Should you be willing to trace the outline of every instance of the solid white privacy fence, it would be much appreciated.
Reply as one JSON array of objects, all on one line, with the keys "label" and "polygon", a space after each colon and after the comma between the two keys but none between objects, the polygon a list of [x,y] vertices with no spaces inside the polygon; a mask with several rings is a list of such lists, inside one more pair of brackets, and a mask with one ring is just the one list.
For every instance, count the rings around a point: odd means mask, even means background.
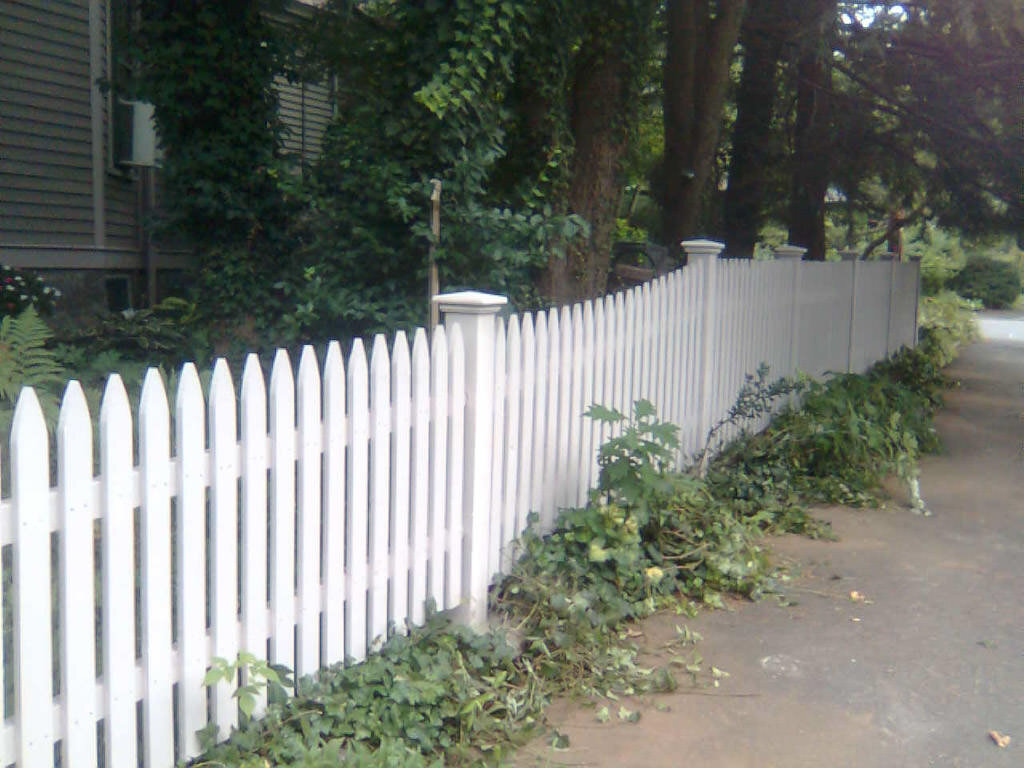
[{"label": "solid white privacy fence", "polygon": [[626,411],[641,397],[681,428],[680,468],[703,446],[708,429],[728,411],[745,376],[765,361],[774,375],[857,370],[915,340],[918,270],[913,263],[805,263],[794,257],[765,262],[717,260],[720,243],[686,242],[691,266],[624,293],[549,311],[499,318],[504,298],[472,293],[438,297],[446,322],[429,341],[424,331],[374,341],[369,355],[357,340],[346,361],[334,342],[320,365],[311,347],[304,348],[295,374],[286,352],[276,354],[267,387],[258,359],[250,354],[237,383],[223,360],[217,362],[205,398],[195,366],[185,366],[171,404],[155,369],[144,378],[136,426],[122,380],[112,375],[101,403],[97,451],[88,406],[78,383],[68,385],[56,433],[56,485],[51,488],[49,436],[34,392],[25,389],[15,411],[9,456],[10,496],[1,502],[4,717],[0,737],[1,764],[164,768],[198,753],[196,731],[213,722],[224,735],[239,718],[231,686],[221,683],[208,693],[201,683],[214,655],[232,660],[241,649],[306,674],[347,659],[358,661],[388,634],[422,622],[429,603],[477,622],[485,616],[488,585],[514,554],[511,546],[535,511],[543,528],[551,528],[559,508],[582,503],[596,480],[596,453],[614,429],[582,417],[594,402]]}]

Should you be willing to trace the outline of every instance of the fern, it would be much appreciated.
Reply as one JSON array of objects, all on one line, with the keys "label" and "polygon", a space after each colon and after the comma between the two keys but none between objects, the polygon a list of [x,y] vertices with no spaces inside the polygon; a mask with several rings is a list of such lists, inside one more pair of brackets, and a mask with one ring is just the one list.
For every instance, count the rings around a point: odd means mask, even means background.
[{"label": "fern", "polygon": [[0,323],[0,424],[5,432],[9,429],[14,407],[21,390],[28,385],[34,388],[48,422],[55,423],[59,408],[58,393],[66,377],[66,372],[54,353],[45,346],[53,334],[30,305],[17,316],[6,315]]}]

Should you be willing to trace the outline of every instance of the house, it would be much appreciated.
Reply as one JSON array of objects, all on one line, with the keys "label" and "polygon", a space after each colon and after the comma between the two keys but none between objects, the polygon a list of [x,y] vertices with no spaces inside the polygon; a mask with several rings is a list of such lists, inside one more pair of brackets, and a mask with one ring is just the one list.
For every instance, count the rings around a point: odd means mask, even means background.
[{"label": "house", "polygon": [[[44,270],[47,280],[63,290],[80,316],[106,308],[117,309],[158,293],[162,279],[187,265],[187,254],[154,248],[141,225],[155,201],[155,142],[151,113],[146,105],[126,101],[104,83],[114,81],[119,55],[112,29],[129,11],[131,0],[0,0],[0,264]],[[287,130],[283,149],[308,161],[318,154],[321,136],[332,113],[330,88],[323,84],[293,83],[277,81],[282,121]],[[307,3],[291,2],[283,23],[300,19],[312,12]]]}]

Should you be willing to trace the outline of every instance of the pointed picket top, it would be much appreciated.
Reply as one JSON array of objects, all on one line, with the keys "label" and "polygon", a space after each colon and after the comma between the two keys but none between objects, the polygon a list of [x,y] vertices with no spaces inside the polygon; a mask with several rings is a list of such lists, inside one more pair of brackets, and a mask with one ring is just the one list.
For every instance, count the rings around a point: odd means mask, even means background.
[{"label": "pointed picket top", "polygon": [[92,453],[92,427],[88,403],[80,383],[76,380],[72,380],[67,383],[62,401],[57,428],[58,454],[59,458],[58,465],[65,471],[78,466],[70,456],[88,456],[88,474],[91,479]]},{"label": "pointed picket top", "polygon": [[131,420],[131,411],[126,389],[120,374],[114,373],[108,377],[101,403],[100,416],[101,430],[105,424],[119,423],[126,421],[130,426]]},{"label": "pointed picket top", "polygon": [[406,333],[402,330],[398,330],[395,335],[392,354],[392,363],[393,375],[400,371],[408,373],[411,365],[410,356],[410,350]]},{"label": "pointed picket top", "polygon": [[[379,376],[390,379],[390,358],[388,352],[386,339],[383,334],[376,334],[372,344],[370,358],[371,381],[384,380],[376,378]],[[379,419],[385,418],[386,414],[374,414],[375,421]]]},{"label": "pointed picket top", "polygon": [[304,386],[311,387],[310,392],[314,386],[318,391],[320,382],[319,365],[313,345],[304,345],[300,357],[297,380],[300,388]]},{"label": "pointed picket top", "polygon": [[360,337],[354,340],[349,356],[349,362],[348,369],[350,382],[354,379],[361,378],[368,381],[368,375],[369,367],[364,342]]},{"label": "pointed picket top", "polygon": [[[145,441],[144,435],[152,433],[154,429],[169,429],[169,410],[164,382],[158,369],[150,366],[145,375],[141,392],[139,409],[140,433],[140,452]],[[158,440],[161,434],[157,432],[156,436]]]},{"label": "pointed picket top", "polygon": [[256,408],[261,401],[265,412],[266,394],[265,381],[261,365],[258,356],[254,353],[249,353],[246,357],[243,369],[241,384],[241,398],[243,403],[251,404],[250,408]]},{"label": "pointed picket top", "polygon": [[292,402],[294,398],[294,391],[295,385],[291,362],[287,351],[283,349],[277,349],[271,366],[270,389],[270,398],[273,403],[281,402],[280,398],[284,398],[285,402]]},{"label": "pointed picket top", "polygon": [[[236,401],[234,385],[227,361],[223,358],[219,358],[215,361],[210,386],[209,402],[211,429],[211,445],[216,437],[220,437],[211,426],[215,424],[230,423],[233,428],[235,421]],[[225,440],[229,437],[233,440],[235,436],[224,434]]]},{"label": "pointed picket top", "polygon": [[179,379],[176,394],[176,412],[180,413],[184,410],[194,410],[197,406],[203,406],[202,386],[195,363],[190,362],[183,365]]},{"label": "pointed picket top", "polygon": [[[23,435],[25,429],[33,429],[38,422],[45,426],[45,421],[38,398],[33,387],[27,386],[22,388],[16,403],[12,425],[12,439],[15,434]],[[24,426],[29,423],[33,426]]]}]

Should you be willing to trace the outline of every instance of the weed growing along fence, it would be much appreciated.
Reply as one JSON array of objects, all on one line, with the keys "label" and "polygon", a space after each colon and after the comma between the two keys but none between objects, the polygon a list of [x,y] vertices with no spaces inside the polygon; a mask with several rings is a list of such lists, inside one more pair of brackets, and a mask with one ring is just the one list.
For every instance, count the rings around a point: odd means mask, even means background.
[{"label": "weed growing along fence", "polygon": [[187,365],[177,388],[173,426],[163,382],[152,370],[144,383],[136,431],[123,384],[112,376],[101,407],[97,475],[88,409],[79,386],[68,386],[57,432],[57,478],[51,486],[48,435],[35,395],[26,389],[15,412],[10,457],[11,495],[0,504],[0,535],[4,548],[3,624],[12,628],[4,645],[5,700],[0,759],[21,766],[60,765],[162,768],[198,752],[197,731],[211,722],[225,734],[239,717],[232,684],[223,679],[208,693],[201,684],[214,655],[232,660],[242,650],[305,674],[347,658],[358,661],[389,633],[423,621],[428,600],[480,621],[493,574],[503,569],[531,511],[549,528],[558,508],[581,503],[597,478],[596,451],[617,427],[582,416],[596,402],[627,412],[637,399],[657,403],[659,417],[682,428],[678,467],[699,451],[709,428],[727,412],[746,374],[766,361],[775,375],[857,370],[916,339],[917,264],[719,261],[719,243],[687,242],[691,266],[624,294],[541,313],[499,318],[501,298],[462,293],[441,298],[447,324],[428,343],[426,333],[374,339],[369,356],[358,340],[346,361],[333,343],[320,367],[311,348],[304,349],[296,376],[285,352],[277,354],[267,387],[257,359],[249,357],[237,389],[225,362],[218,362],[205,398],[195,368]]}]

